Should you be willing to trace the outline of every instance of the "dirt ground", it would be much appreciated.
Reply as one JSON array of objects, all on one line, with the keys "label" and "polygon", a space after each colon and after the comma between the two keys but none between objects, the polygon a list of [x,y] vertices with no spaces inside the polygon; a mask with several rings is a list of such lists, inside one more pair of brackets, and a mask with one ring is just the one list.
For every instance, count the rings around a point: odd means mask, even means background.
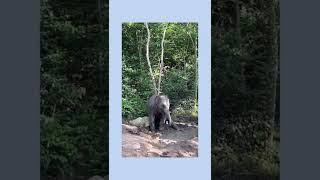
[{"label": "dirt ground", "polygon": [[179,131],[169,127],[165,127],[163,131],[156,133],[151,133],[147,127],[140,127],[132,125],[129,123],[122,123],[122,153],[123,157],[198,157],[198,132],[197,119],[196,121],[193,119],[184,117],[179,119],[175,121],[179,129]]}]

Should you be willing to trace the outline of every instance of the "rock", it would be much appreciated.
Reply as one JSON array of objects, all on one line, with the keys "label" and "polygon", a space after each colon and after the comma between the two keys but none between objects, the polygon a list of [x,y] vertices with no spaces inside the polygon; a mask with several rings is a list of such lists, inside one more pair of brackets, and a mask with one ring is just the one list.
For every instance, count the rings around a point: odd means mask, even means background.
[{"label": "rock", "polygon": [[124,124],[122,124],[122,131],[126,131],[132,134],[139,134],[139,130],[136,126],[132,126]]},{"label": "rock", "polygon": [[94,176],[92,177],[91,177],[87,180],[105,180],[103,177],[99,176]]},{"label": "rock", "polygon": [[148,127],[149,125],[149,118],[147,117],[141,117],[137,118],[133,120],[129,121],[129,124],[139,127]]}]

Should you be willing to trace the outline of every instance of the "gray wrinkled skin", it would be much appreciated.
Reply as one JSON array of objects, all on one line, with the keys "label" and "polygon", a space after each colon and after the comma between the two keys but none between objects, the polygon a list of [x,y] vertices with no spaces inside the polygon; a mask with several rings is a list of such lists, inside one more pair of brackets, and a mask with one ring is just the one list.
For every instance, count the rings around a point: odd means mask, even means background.
[{"label": "gray wrinkled skin", "polygon": [[165,124],[167,124],[171,127],[175,129],[177,129],[176,125],[173,122],[171,118],[169,108],[170,108],[170,104],[169,99],[167,96],[163,95],[154,95],[149,99],[148,103],[149,121],[150,129],[153,133],[154,132],[158,130],[163,130]]}]

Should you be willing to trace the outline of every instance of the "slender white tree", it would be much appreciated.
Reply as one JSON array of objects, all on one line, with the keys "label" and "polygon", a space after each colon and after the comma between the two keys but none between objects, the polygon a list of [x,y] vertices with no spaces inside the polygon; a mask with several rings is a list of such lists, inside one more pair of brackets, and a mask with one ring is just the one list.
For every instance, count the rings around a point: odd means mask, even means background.
[{"label": "slender white tree", "polygon": [[149,69],[150,74],[152,79],[151,78],[154,88],[154,93],[157,94],[158,94],[158,92],[156,84],[155,77],[153,73],[151,63],[149,57],[149,51],[150,35],[150,31],[148,25],[148,23],[145,23],[145,24],[147,31],[147,36],[146,51],[146,58],[148,63]]},{"label": "slender white tree", "polygon": [[158,83],[158,94],[162,93],[161,92],[161,76],[163,75],[164,61],[163,62],[164,56],[164,45],[165,37],[167,26],[164,27],[164,28],[161,44],[161,52],[160,67]]}]

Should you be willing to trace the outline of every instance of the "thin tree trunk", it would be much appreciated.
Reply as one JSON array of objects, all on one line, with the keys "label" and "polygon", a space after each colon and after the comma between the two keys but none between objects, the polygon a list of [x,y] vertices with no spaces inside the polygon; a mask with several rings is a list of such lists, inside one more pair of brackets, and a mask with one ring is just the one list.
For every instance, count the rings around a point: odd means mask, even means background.
[{"label": "thin tree trunk", "polygon": [[267,34],[269,34],[268,38],[270,51],[270,58],[269,60],[272,66],[271,67],[271,74],[272,90],[270,103],[271,103],[269,107],[270,107],[269,111],[270,115],[270,125],[271,129],[270,136],[270,146],[272,146],[273,142],[273,131],[275,122],[276,108],[277,87],[278,67],[278,46],[277,39],[276,12],[276,4],[275,0],[272,0],[268,1],[267,6],[269,9],[268,13],[269,15],[269,20],[268,24],[270,29],[268,30],[271,31]]},{"label": "thin tree trunk", "polygon": [[197,48],[198,44],[198,40],[196,36],[195,45],[195,77],[196,75],[195,80],[196,78],[195,85],[195,99],[194,110],[196,110],[198,102],[198,46]]},{"label": "thin tree trunk", "polygon": [[154,93],[157,94],[158,94],[158,90],[157,90],[155,78],[153,73],[149,57],[149,51],[150,35],[150,31],[148,25],[148,23],[145,23],[145,25],[147,29],[147,33],[148,37],[147,35],[146,51],[146,57],[148,64],[150,73],[152,80],[151,78],[154,88]]},{"label": "thin tree trunk", "polygon": [[164,53],[164,43],[165,37],[167,26],[165,26],[162,39],[161,44],[161,52],[160,67],[159,73],[158,88],[158,94],[162,93],[161,92],[161,78],[163,71],[164,63],[163,59]]},{"label": "thin tree trunk", "polygon": [[103,88],[104,90],[103,77],[103,53],[104,49],[103,30],[104,32],[103,21],[102,12],[103,0],[98,0],[98,4],[99,20],[99,31],[101,39],[100,40],[99,60],[99,94],[100,98],[99,98],[102,103],[104,98],[104,93]]},{"label": "thin tree trunk", "polygon": [[[273,117],[271,126],[273,130],[275,125],[276,111],[276,105],[277,91],[277,87],[278,69],[279,60],[278,57],[278,46],[277,31],[278,33],[276,22],[276,4],[275,0],[273,0],[272,16],[272,22],[273,26],[272,29],[273,39],[272,37],[273,46],[272,44],[273,50],[272,54],[273,64],[274,71],[273,69],[273,93],[272,102],[273,106],[272,111]],[[273,143],[273,131],[272,129],[271,139],[271,143]]]},{"label": "thin tree trunk", "polygon": [[189,31],[188,34],[189,36],[195,51],[195,95],[194,93],[195,100],[194,109],[195,111],[197,107],[198,95],[198,40],[196,36],[195,41],[193,39]]},{"label": "thin tree trunk", "polygon": [[235,0],[235,4],[236,20],[236,28],[235,26],[236,31],[237,45],[239,48],[240,46],[241,39],[240,26],[240,7],[239,0]]},{"label": "thin tree trunk", "polygon": [[139,63],[142,69],[143,66],[142,63],[142,42],[140,34],[137,32],[136,33],[137,42],[137,46],[139,57]]}]

